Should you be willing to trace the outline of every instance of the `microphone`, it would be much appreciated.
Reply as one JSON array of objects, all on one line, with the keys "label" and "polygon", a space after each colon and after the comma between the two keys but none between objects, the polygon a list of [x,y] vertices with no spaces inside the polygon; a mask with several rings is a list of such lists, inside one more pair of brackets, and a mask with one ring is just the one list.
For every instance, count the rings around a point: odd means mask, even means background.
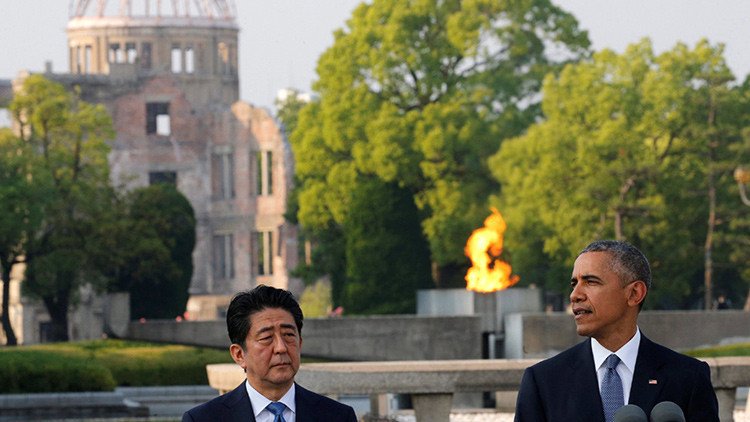
[{"label": "microphone", "polygon": [[622,407],[616,411],[613,417],[613,422],[649,422],[645,413],[641,408],[633,404],[629,404]]},{"label": "microphone", "polygon": [[652,422],[686,422],[684,414],[681,408],[673,402],[669,401],[664,401],[657,404],[652,410],[650,416]]}]

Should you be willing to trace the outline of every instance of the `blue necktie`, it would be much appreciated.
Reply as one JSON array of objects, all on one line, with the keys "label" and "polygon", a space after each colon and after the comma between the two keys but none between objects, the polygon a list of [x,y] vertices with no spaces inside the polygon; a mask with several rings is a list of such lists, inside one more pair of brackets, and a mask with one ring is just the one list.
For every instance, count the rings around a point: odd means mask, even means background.
[{"label": "blue necktie", "polygon": [[273,402],[267,405],[267,409],[275,416],[273,422],[286,422],[283,416],[283,412],[286,408],[285,404],[278,402]]},{"label": "blue necktie", "polygon": [[617,373],[616,368],[620,362],[619,356],[612,354],[606,360],[604,364],[606,369],[602,382],[601,391],[601,395],[605,419],[606,422],[612,422],[615,412],[619,409],[624,406],[623,389],[621,379]]}]

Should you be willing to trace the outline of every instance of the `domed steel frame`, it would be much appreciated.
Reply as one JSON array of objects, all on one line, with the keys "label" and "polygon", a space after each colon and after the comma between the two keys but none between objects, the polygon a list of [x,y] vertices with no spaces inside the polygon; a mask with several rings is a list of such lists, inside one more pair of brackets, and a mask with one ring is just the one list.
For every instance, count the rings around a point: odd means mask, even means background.
[{"label": "domed steel frame", "polygon": [[236,6],[232,0],[122,0],[109,2],[105,0],[71,0],[69,7],[69,15],[71,19],[89,17],[118,17],[122,18],[155,17],[196,17],[229,20],[233,20],[236,15]]}]

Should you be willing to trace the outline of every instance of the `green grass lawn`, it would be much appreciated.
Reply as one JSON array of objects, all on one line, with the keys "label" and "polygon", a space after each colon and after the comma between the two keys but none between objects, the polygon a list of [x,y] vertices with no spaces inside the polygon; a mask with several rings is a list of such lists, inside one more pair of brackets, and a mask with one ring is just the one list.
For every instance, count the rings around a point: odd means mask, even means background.
[{"label": "green grass lawn", "polygon": [[227,350],[176,345],[116,340],[87,341],[0,348],[0,393],[52,392],[77,391],[110,391],[116,386],[143,386],[207,384],[206,364],[232,362]]},{"label": "green grass lawn", "polygon": [[750,356],[750,343],[739,343],[735,344],[718,346],[691,350],[686,353],[687,354],[694,357],[716,357],[739,356]]}]

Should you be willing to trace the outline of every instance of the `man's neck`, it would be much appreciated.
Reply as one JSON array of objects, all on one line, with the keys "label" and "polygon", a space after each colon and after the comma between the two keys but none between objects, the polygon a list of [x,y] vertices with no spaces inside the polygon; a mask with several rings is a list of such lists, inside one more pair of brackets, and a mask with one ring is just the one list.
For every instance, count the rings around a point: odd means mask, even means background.
[{"label": "man's neck", "polygon": [[616,331],[607,336],[603,336],[602,338],[595,338],[599,343],[608,350],[612,352],[616,352],[629,341],[631,340],[636,333],[637,327],[638,326],[634,325],[630,329],[626,330]]},{"label": "man's neck", "polygon": [[259,393],[268,399],[275,402],[280,400],[289,390],[295,383],[293,381],[288,384],[284,385],[267,385],[259,386],[254,384],[248,380],[251,386]]}]

